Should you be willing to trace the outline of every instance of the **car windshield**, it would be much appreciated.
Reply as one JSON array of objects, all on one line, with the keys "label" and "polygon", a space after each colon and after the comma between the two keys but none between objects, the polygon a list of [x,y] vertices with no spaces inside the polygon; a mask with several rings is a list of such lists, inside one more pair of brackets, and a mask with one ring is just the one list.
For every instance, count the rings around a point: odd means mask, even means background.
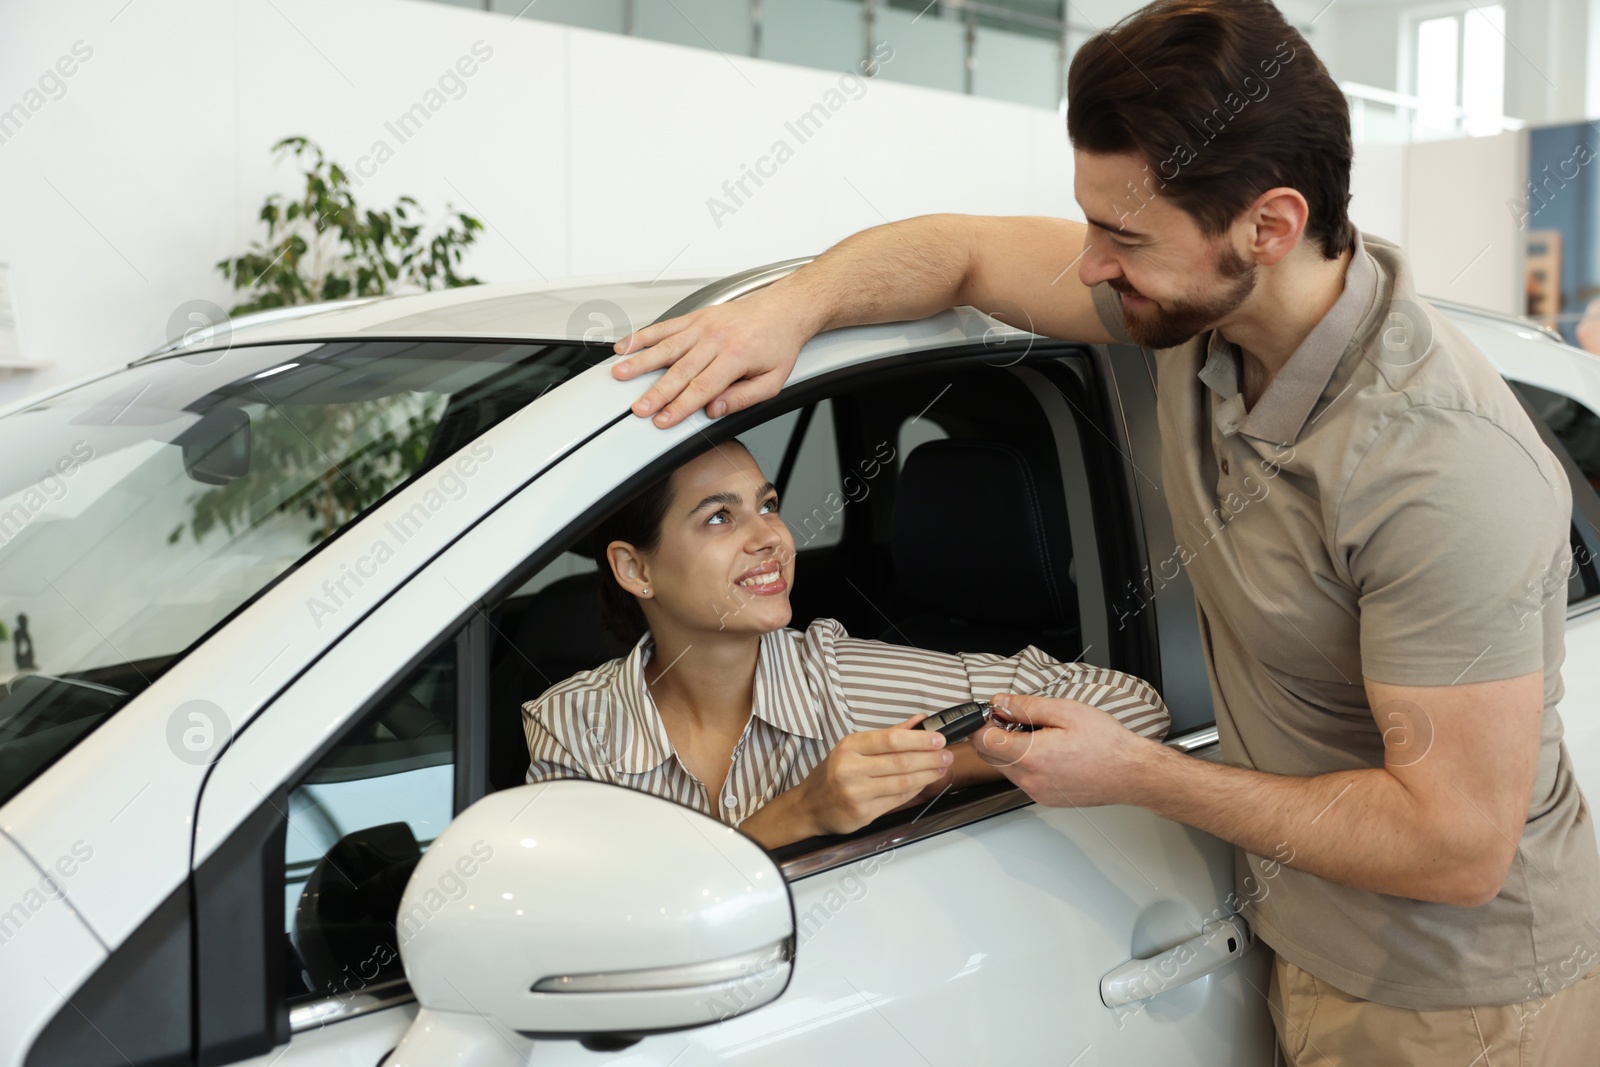
[{"label": "car windshield", "polygon": [[0,417],[0,627],[0,804],[161,675],[214,628],[390,493],[423,473],[538,396],[612,354],[605,345],[415,341],[344,341],[238,347],[151,360]]}]

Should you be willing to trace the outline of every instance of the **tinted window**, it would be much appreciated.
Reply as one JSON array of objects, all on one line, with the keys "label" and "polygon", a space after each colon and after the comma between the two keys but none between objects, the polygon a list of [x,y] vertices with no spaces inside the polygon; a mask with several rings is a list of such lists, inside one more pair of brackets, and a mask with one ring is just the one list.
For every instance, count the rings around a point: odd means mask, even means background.
[{"label": "tinted window", "polygon": [[[1587,483],[1590,491],[1600,490],[1600,417],[1580,402],[1559,393],[1519,382],[1514,384],[1560,444],[1568,453]],[[1575,560],[1568,586],[1568,606],[1595,595],[1600,589],[1594,588],[1593,568],[1581,565],[1590,560],[1591,554],[1585,546],[1575,527],[1572,536]],[[1577,494],[1584,492],[1583,484],[1573,484],[1575,511],[1578,505]]]},{"label": "tinted window", "polygon": [[1600,417],[1578,401],[1564,395],[1519,382],[1518,387],[1555,436],[1561,441],[1593,489],[1600,490]]},{"label": "tinted window", "polygon": [[[799,552],[838,544],[843,538],[844,487],[841,476],[831,400],[823,400],[807,408],[797,408],[738,435],[764,472],[777,484],[781,495],[781,509]],[[795,455],[791,469],[784,476],[783,461],[792,449]]]},{"label": "tinted window", "polygon": [[399,957],[400,937],[413,929],[416,923],[395,925],[401,893],[420,855],[453,818],[455,732],[458,684],[456,644],[448,643],[408,675],[294,786],[290,794],[284,859],[287,933],[290,945],[289,997],[296,998],[348,997],[403,975]]}]

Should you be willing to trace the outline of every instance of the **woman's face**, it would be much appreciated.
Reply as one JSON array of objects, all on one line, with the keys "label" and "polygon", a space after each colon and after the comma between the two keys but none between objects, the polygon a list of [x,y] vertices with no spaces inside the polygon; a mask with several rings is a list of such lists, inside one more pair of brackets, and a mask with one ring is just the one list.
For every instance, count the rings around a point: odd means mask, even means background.
[{"label": "woman's face", "polygon": [[677,469],[672,476],[673,498],[663,522],[657,552],[643,558],[642,575],[651,595],[640,600],[654,632],[665,624],[682,630],[730,633],[765,633],[787,626],[792,614],[789,595],[794,579],[794,545],[791,531],[778,513],[778,495],[746,448],[732,443],[715,448]]}]

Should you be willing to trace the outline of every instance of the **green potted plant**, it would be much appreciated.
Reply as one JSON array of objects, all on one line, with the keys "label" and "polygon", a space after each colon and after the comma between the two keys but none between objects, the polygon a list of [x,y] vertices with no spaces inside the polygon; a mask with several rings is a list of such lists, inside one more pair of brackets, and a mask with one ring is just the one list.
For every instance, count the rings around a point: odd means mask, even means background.
[{"label": "green potted plant", "polygon": [[243,297],[229,312],[234,315],[274,308],[415,289],[428,290],[478,284],[478,279],[457,273],[465,250],[475,242],[484,225],[475,217],[448,208],[443,223],[431,229],[413,197],[400,196],[390,210],[367,210],[358,205],[346,171],[306,137],[291,136],[273,145],[275,155],[291,154],[303,164],[304,189],[295,199],[274,192],[265,199],[258,217],[267,225],[266,241],[254,243],[249,251],[220,261],[215,266]]},{"label": "green potted plant", "polygon": [[[458,273],[462,257],[483,227],[478,218],[448,210],[442,225],[430,228],[413,198],[404,195],[387,211],[359,207],[344,168],[328,160],[318,146],[304,137],[287,137],[272,147],[281,158],[287,152],[303,163],[304,187],[296,198],[274,193],[263,202],[259,217],[267,226],[266,240],[216,265],[242,297],[228,315],[413,289],[428,290],[478,284],[478,279]],[[214,528],[237,532],[265,521],[266,512],[299,513],[312,544],[327,538],[421,465],[432,428],[443,415],[444,397],[404,392],[395,396],[340,405],[308,405],[287,411],[278,405],[259,405],[248,416],[252,459],[244,471],[193,493],[189,520],[172,529],[167,540],[175,544],[187,530],[197,544]],[[328,455],[335,443],[354,447],[333,464]],[[280,499],[272,487],[294,487]]]}]

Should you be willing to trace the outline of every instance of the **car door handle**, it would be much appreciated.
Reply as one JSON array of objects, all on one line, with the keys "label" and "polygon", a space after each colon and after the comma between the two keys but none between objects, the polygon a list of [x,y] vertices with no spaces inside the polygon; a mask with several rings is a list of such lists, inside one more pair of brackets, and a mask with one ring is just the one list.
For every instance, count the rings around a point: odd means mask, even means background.
[{"label": "car door handle", "polygon": [[1130,960],[1104,975],[1100,984],[1101,999],[1106,1006],[1113,1008],[1145,999],[1194,981],[1213,972],[1242,955],[1252,943],[1253,937],[1248,925],[1239,914],[1205,924],[1200,935],[1149,958]]}]

